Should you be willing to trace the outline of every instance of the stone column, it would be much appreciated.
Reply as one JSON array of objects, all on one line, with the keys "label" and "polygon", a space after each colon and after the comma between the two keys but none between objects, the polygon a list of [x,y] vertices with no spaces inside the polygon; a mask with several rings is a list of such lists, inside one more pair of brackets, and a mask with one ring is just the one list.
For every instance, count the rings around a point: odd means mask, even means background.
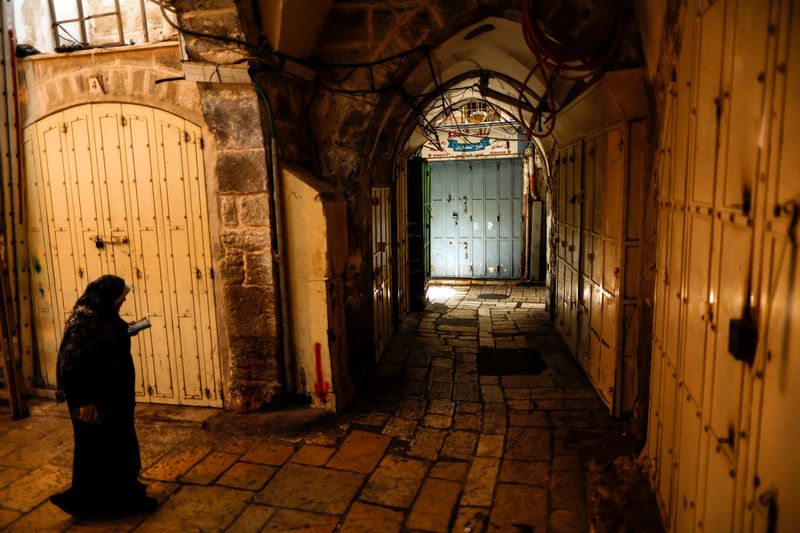
[{"label": "stone column", "polygon": [[[216,248],[217,296],[222,333],[220,349],[226,381],[226,408],[252,411],[278,401],[283,389],[278,330],[277,292],[273,269],[272,203],[268,175],[266,142],[257,92],[251,84],[199,83],[201,110],[213,138],[208,147],[215,152],[206,161],[213,160],[209,175],[209,191],[217,207],[216,234],[211,235]],[[211,2],[187,2],[184,11],[179,1],[178,8],[182,26],[195,31],[244,39],[235,2],[228,0],[218,0]],[[236,46],[218,40],[193,37],[186,35],[186,49],[190,59],[218,64],[231,63],[243,55]]]}]

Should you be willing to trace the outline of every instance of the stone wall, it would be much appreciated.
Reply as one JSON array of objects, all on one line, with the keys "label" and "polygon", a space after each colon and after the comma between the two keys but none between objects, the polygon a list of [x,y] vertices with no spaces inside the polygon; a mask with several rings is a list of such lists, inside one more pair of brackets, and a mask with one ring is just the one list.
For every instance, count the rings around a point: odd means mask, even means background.
[{"label": "stone wall", "polygon": [[[268,177],[266,121],[254,87],[249,84],[199,83],[200,107],[216,145],[214,194],[219,203],[219,270],[220,312],[228,337],[230,390],[225,405],[230,408],[248,410],[258,409],[280,401],[283,390],[282,362],[279,346],[279,330],[274,254],[272,196]],[[238,11],[233,2],[215,1],[178,4],[181,24],[190,30],[240,39],[244,37]],[[231,63],[246,53],[238,47],[215,40],[186,36],[186,52],[190,59],[220,64]]]}]

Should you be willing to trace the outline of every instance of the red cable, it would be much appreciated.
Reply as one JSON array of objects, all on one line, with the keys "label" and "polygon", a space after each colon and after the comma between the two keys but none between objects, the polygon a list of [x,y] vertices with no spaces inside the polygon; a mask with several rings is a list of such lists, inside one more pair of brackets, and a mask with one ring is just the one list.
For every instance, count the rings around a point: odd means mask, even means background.
[{"label": "red cable", "polygon": [[[599,31],[582,42],[574,45],[564,44],[548,36],[537,23],[537,0],[524,0],[522,23],[524,37],[529,48],[537,60],[537,64],[531,69],[520,90],[518,111],[520,122],[525,130],[527,141],[532,137],[544,138],[554,131],[556,117],[555,96],[556,81],[560,78],[574,80],[584,79],[602,69],[616,49],[622,31],[621,0],[610,0],[605,22]],[[537,69],[541,69],[546,88],[540,102],[547,101],[550,106],[549,126],[546,131],[535,132],[536,120],[542,121],[542,113],[533,112],[528,125],[522,119],[521,101],[530,78]]]}]

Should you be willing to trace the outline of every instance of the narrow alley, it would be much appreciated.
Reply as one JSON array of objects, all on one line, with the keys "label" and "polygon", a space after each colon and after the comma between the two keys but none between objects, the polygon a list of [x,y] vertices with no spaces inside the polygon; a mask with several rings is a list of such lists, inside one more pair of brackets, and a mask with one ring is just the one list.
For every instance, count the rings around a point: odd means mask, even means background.
[{"label": "narrow alley", "polygon": [[[509,283],[433,285],[428,310],[409,316],[390,345],[369,389],[341,416],[313,410],[239,415],[208,409],[166,409],[140,405],[138,431],[142,447],[143,477],[161,503],[153,515],[134,515],[123,519],[71,518],[47,501],[48,496],[69,484],[72,443],[64,406],[45,401],[35,403],[33,417],[17,423],[4,418],[0,430],[0,527],[13,531],[335,531],[389,532],[394,531],[528,531],[560,533],[587,531],[591,519],[595,531],[661,531],[658,511],[644,475],[636,463],[636,438],[626,433],[626,424],[611,417],[553,329],[544,307],[545,289]],[[502,368],[482,368],[477,355],[486,348],[511,352],[505,375],[481,375],[478,369],[496,373]],[[167,422],[163,412],[171,412],[179,418]],[[544,365],[532,365],[538,352]]]},{"label": "narrow alley", "polygon": [[[794,0],[7,0],[0,3],[0,499],[0,528],[12,531],[305,531],[795,533],[800,530],[800,416],[800,149],[800,2]],[[88,511],[133,515],[113,518],[80,515]]]}]

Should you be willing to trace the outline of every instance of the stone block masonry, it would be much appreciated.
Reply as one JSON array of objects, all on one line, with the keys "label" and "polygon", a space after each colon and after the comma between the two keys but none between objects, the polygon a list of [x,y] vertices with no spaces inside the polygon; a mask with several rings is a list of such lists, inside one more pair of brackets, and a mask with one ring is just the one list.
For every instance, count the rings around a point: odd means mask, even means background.
[{"label": "stone block masonry", "polygon": [[[251,84],[198,83],[200,106],[215,146],[213,193],[218,200],[219,253],[218,260],[221,319],[228,343],[227,373],[229,380],[226,408],[243,410],[258,409],[280,400],[282,391],[281,364],[279,357],[279,347],[276,279],[274,275],[274,238],[272,228],[273,217],[268,175],[268,155],[258,95]],[[233,1],[216,1],[184,6],[180,14],[181,25],[191,30],[242,39],[244,34]],[[242,50],[218,41],[187,36],[186,51],[193,60],[226,63],[239,58]]]}]

